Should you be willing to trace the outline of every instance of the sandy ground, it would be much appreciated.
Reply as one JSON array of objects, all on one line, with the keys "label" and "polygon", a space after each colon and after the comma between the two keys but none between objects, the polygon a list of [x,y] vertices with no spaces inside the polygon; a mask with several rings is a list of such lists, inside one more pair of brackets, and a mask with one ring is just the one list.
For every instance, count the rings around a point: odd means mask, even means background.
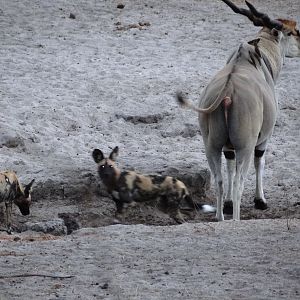
[{"label": "sandy ground", "polygon": [[[195,102],[205,84],[224,64],[229,53],[243,40],[252,38],[257,30],[244,17],[235,15],[220,1],[124,1],[125,9],[117,9],[118,1],[14,1],[2,0],[0,8],[0,75],[0,161],[1,169],[14,169],[24,183],[35,177],[37,183],[33,198],[31,216],[23,218],[15,208],[14,222],[17,231],[25,230],[28,223],[56,221],[61,212],[72,218],[82,227],[98,227],[112,224],[114,206],[99,183],[91,153],[96,147],[108,152],[117,144],[120,148],[120,166],[137,169],[144,172],[176,175],[187,183],[197,198],[213,204],[215,199],[213,189],[209,189],[209,178],[203,144],[198,131],[197,116],[194,112],[180,109],[174,101],[175,90],[185,90]],[[62,280],[63,293],[56,295],[40,287],[42,278],[2,279],[0,289],[1,298],[16,299],[30,282],[29,295],[49,299],[92,299],[94,292],[102,299],[201,299],[224,298],[233,299],[294,299],[298,297],[299,261],[294,250],[299,248],[299,236],[297,232],[300,215],[299,186],[299,97],[300,59],[287,59],[276,88],[280,110],[274,133],[267,152],[265,178],[265,192],[270,208],[263,212],[253,210],[254,168],[250,169],[242,202],[242,219],[265,219],[220,225],[213,223],[195,224],[200,221],[214,221],[214,215],[199,216],[183,226],[149,227],[134,224],[170,225],[174,222],[167,216],[147,207],[133,211],[126,220],[126,226],[110,226],[98,229],[83,229],[73,235],[34,244],[22,240],[13,242],[2,237],[0,245],[6,251],[24,252],[25,261],[34,262],[38,251],[41,256],[44,247],[68,260],[78,260],[78,268],[72,273],[77,279]],[[269,1],[252,1],[257,7],[275,17],[290,17],[299,21],[300,1],[289,1]],[[171,273],[162,263],[164,259],[172,261],[172,275],[157,283],[146,270],[156,268]],[[114,292],[90,285],[90,278],[101,277],[100,285],[117,273],[121,274],[113,285]],[[126,257],[120,253],[122,248],[139,253],[138,268],[126,269]],[[206,228],[219,229],[218,234],[212,237],[205,233],[209,241],[210,248],[193,231],[198,225],[201,233]],[[1,272],[5,275],[21,269],[13,255],[8,255],[9,262]],[[80,267],[89,256],[89,243],[94,243],[91,256],[100,264],[91,263],[81,278]],[[194,264],[199,261],[202,274],[187,282],[188,288],[184,288],[184,278],[190,278]],[[215,274],[225,261],[231,272],[227,278]],[[104,255],[109,248],[113,255],[124,257],[124,264]],[[82,249],[74,256],[68,252],[75,247],[73,241],[82,245]],[[39,264],[44,271],[52,272],[50,261],[56,261],[52,256],[47,265]],[[62,273],[69,273],[63,258],[59,263]],[[294,230],[287,231],[286,221],[293,218]],[[194,257],[187,268],[182,256]],[[259,259],[267,256],[269,265],[263,265]],[[141,253],[136,250],[136,243],[141,243]],[[96,242],[103,234],[104,242]],[[48,279],[41,286],[50,286]],[[1,263],[7,256],[0,254]],[[163,282],[166,293],[161,292]],[[294,283],[289,285],[285,279]]]},{"label": "sandy ground", "polygon": [[[66,237],[40,236],[28,233],[20,236],[0,236],[1,246],[0,257],[2,261],[0,267],[1,300],[14,299],[126,299],[134,300],[139,299],[249,299],[299,299],[300,295],[299,287],[300,267],[294,262],[299,261],[300,229],[299,219],[290,220],[288,227],[285,220],[262,220],[237,222],[185,224],[176,226],[115,225],[96,229],[86,228]],[[52,278],[56,276],[64,277],[74,276],[70,278]]]}]

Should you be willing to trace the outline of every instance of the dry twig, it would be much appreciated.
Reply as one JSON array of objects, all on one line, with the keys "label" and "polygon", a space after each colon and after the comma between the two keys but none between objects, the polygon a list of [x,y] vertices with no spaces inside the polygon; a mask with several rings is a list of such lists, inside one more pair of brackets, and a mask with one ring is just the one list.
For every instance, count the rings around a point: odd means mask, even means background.
[{"label": "dry twig", "polygon": [[23,277],[44,277],[53,278],[57,279],[58,277],[59,279],[72,278],[76,276],[74,275],[56,275],[38,274],[17,274],[15,275],[0,275],[0,279],[12,278]]}]

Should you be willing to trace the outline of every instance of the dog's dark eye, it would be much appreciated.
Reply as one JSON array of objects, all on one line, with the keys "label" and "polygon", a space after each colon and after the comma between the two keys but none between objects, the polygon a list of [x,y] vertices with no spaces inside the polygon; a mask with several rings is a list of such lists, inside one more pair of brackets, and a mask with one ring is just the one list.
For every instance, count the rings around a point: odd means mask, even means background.
[{"label": "dog's dark eye", "polygon": [[108,166],[111,168],[113,168],[113,166],[111,165]]},{"label": "dog's dark eye", "polygon": [[105,166],[103,165],[99,166],[102,168],[105,168]]}]

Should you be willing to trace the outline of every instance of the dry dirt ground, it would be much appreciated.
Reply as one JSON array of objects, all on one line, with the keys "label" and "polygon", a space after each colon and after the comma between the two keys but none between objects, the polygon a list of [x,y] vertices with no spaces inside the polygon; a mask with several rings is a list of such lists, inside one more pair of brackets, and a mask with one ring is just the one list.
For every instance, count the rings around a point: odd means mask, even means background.
[{"label": "dry dirt ground", "polygon": [[13,236],[1,235],[0,268],[1,300],[12,299],[127,299],[132,300],[181,299],[300,299],[299,284],[300,270],[299,265],[300,221],[295,219],[287,224],[286,220],[253,220],[236,222],[184,224],[176,226],[116,225],[97,228],[85,228],[65,237],[25,233]]},{"label": "dry dirt ground", "polygon": [[[0,104],[0,170],[9,169],[16,170],[23,183],[36,178],[31,215],[27,217],[21,216],[15,207],[14,218],[15,235],[9,236],[3,231],[0,236],[0,282],[0,299],[280,299],[300,299],[299,223],[300,213],[299,186],[299,101],[300,59],[287,59],[276,88],[280,110],[274,133],[266,156],[265,192],[270,208],[264,212],[253,209],[254,169],[250,169],[242,202],[242,223],[216,223],[213,215],[198,214],[196,218],[178,226],[166,215],[148,206],[142,206],[131,211],[123,225],[111,225],[115,207],[97,178],[96,166],[91,157],[92,150],[97,147],[107,153],[117,144],[120,148],[119,166],[144,172],[174,175],[186,182],[196,199],[213,204],[215,200],[214,191],[210,188],[209,173],[195,113],[180,109],[174,101],[175,90],[184,90],[196,102],[201,90],[209,80],[224,64],[231,51],[243,40],[251,39],[258,29],[253,27],[246,18],[234,14],[222,1],[123,1],[124,9],[116,8],[121,1],[91,1],[2,0],[0,8]],[[251,2],[272,17],[289,17],[299,21],[300,1],[259,1]],[[55,275],[70,275],[75,277],[61,279],[37,276],[4,278],[18,274]],[[0,211],[1,227],[5,215]],[[242,6],[244,1],[235,1]]]}]

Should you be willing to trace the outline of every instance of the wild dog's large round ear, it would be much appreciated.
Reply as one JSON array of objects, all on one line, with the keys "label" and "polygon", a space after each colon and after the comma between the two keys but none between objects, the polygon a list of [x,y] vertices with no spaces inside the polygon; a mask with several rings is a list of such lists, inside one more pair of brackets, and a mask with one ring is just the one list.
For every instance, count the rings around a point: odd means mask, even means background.
[{"label": "wild dog's large round ear", "polygon": [[92,154],[93,158],[96,163],[98,163],[105,158],[104,157],[104,156],[101,150],[97,149],[94,149],[93,153]]},{"label": "wild dog's large round ear", "polygon": [[118,156],[119,153],[119,149],[117,145],[110,154],[109,159],[113,160],[114,162]]},{"label": "wild dog's large round ear", "polygon": [[27,198],[32,191],[32,186],[35,180],[34,178],[29,184],[25,186],[24,191],[25,198],[26,196]]}]

